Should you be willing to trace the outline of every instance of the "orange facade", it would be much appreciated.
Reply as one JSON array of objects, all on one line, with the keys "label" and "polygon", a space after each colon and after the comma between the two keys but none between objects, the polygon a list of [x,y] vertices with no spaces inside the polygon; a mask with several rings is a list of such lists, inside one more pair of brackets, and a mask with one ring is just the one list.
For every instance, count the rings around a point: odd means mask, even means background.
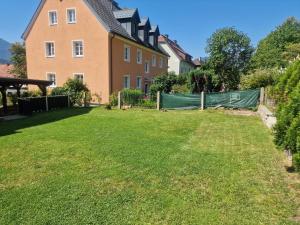
[{"label": "orange facade", "polygon": [[[86,83],[92,94],[100,95],[102,99],[102,104],[108,102],[110,93],[123,89],[125,75],[130,75],[131,88],[135,88],[136,76],[141,76],[143,81],[142,90],[146,81],[146,77],[152,77],[167,72],[167,56],[119,36],[110,34],[86,5],[83,0],[73,1],[75,0],[47,0],[42,8],[25,40],[26,45],[27,57],[28,78],[46,80],[48,72],[56,75],[56,86],[61,86],[66,82],[68,78],[74,78],[74,74],[83,74],[84,83]],[[83,57],[73,57],[73,46],[72,41],[81,40],[83,44]],[[72,24],[67,23],[67,9],[76,9],[76,23]],[[46,42],[53,42],[55,47],[55,55],[52,57],[46,57]],[[49,25],[49,11],[57,11],[57,25]],[[130,62],[124,61],[124,46],[130,46]],[[138,64],[136,58],[137,47],[142,50],[142,64]],[[145,73],[144,63],[149,60],[150,69],[150,73]],[[151,63],[152,55],[156,55],[156,67],[152,67]],[[164,60],[163,68],[160,68],[160,57]]]}]

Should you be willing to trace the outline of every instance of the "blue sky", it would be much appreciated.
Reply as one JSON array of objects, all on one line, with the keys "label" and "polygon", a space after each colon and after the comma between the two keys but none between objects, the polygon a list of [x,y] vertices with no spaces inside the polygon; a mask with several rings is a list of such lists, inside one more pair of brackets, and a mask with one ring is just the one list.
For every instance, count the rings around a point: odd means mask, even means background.
[{"label": "blue sky", "polygon": [[[175,39],[181,44],[183,48],[195,57],[205,56],[205,48],[207,40],[215,30],[224,27],[233,26],[247,34],[251,39],[254,47],[260,39],[264,37],[277,26],[283,22],[288,16],[294,16],[300,19],[300,0],[117,0],[122,7],[139,8],[140,16],[149,16],[152,23],[159,24],[161,32],[169,34],[170,38]],[[11,42],[20,41],[20,37],[38,4],[40,0],[1,0],[1,9],[0,19],[1,23],[0,30],[0,37]]]}]

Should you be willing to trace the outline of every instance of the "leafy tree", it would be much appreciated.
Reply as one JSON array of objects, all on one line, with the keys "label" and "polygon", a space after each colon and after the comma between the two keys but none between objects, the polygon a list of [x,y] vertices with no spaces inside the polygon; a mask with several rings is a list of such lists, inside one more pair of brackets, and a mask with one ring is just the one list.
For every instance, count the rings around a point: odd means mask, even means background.
[{"label": "leafy tree", "polygon": [[286,49],[283,53],[283,57],[286,61],[291,62],[297,59],[299,59],[300,55],[300,43],[292,43],[294,44],[289,44],[286,48]]},{"label": "leafy tree", "polygon": [[296,18],[292,17],[286,20],[282,25],[278,27],[259,43],[256,51],[252,60],[252,66],[255,68],[271,68],[278,67],[276,68],[286,67],[289,59],[286,59],[286,55],[290,55],[291,54],[286,52],[291,48],[294,49],[295,46],[290,45],[300,43],[300,22]]},{"label": "leafy tree", "polygon": [[13,43],[10,50],[11,52],[11,61],[13,65],[13,69],[9,71],[12,75],[13,74],[17,75],[18,78],[27,78],[27,72],[26,57],[26,53],[25,44],[23,43]]},{"label": "leafy tree", "polygon": [[165,74],[155,77],[153,83],[150,87],[150,95],[152,100],[154,100],[156,99],[156,95],[158,91],[166,93],[170,93],[172,91],[172,87],[176,84],[183,84],[183,82],[184,78],[182,76],[178,76],[174,73],[169,73]]},{"label": "leafy tree", "polygon": [[188,82],[188,86],[189,86],[192,93],[201,93],[202,91],[209,92],[207,91],[212,91],[213,87],[213,78],[214,74],[213,70],[205,69],[206,68],[202,68],[197,70],[192,71],[189,73]]},{"label": "leafy tree", "polygon": [[208,41],[208,45],[206,50],[209,55],[209,63],[214,71],[217,75],[224,89],[228,90],[231,89],[237,89],[240,82],[240,75],[248,71],[249,62],[251,58],[253,52],[253,48],[250,43],[250,38],[245,34],[239,31],[234,28],[225,28],[218,30],[212,35]]}]

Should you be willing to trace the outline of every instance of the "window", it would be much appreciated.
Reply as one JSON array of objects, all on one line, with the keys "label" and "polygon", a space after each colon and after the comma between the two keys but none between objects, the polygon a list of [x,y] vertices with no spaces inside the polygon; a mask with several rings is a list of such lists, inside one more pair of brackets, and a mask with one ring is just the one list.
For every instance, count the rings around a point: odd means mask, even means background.
[{"label": "window", "polygon": [[137,64],[142,64],[142,50],[141,49],[137,49]]},{"label": "window", "polygon": [[58,24],[57,15],[57,11],[49,11],[49,15],[48,13],[49,17],[49,24],[52,25],[57,25]]},{"label": "window", "polygon": [[129,62],[130,62],[130,49],[131,51],[130,47],[125,45],[124,48],[124,61]]},{"label": "window", "polygon": [[127,23],[122,23],[122,27],[131,35],[131,29],[132,27],[131,22],[125,22]]},{"label": "window", "polygon": [[84,80],[84,74],[82,73],[75,73],[74,76],[74,78],[82,82],[83,84]]},{"label": "window", "polygon": [[130,75],[125,75],[124,78],[124,83],[123,87],[126,89],[130,89]]},{"label": "window", "polygon": [[50,87],[56,87],[56,74],[54,73],[47,73],[47,79],[48,81],[52,81],[52,85],[51,83]]},{"label": "window", "polygon": [[153,47],[154,45],[154,36],[152,34],[149,38],[149,42]]},{"label": "window", "polygon": [[152,67],[156,67],[156,56],[154,54],[152,57]]},{"label": "window", "polygon": [[136,81],[136,87],[137,89],[141,89],[142,87],[142,77],[141,76],[137,76]]},{"label": "window", "polygon": [[164,58],[160,57],[160,63],[159,67],[162,68],[163,68],[163,59]]},{"label": "window", "polygon": [[73,57],[83,57],[84,55],[83,45],[83,41],[73,41]]},{"label": "window", "polygon": [[145,64],[145,73],[149,73],[150,71],[149,65],[149,61],[146,61]]},{"label": "window", "polygon": [[144,30],[139,30],[138,33],[139,38],[143,41],[145,41],[144,38]]},{"label": "window", "polygon": [[45,43],[46,53],[46,57],[55,57],[55,46],[54,42],[47,42]]},{"label": "window", "polygon": [[67,9],[67,23],[72,24],[76,23],[76,9]]}]

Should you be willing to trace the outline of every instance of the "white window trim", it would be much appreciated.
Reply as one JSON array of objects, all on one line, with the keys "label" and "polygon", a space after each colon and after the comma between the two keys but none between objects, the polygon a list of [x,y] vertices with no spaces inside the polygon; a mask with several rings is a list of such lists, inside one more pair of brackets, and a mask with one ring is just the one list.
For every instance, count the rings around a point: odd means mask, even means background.
[{"label": "white window trim", "polygon": [[[136,76],[136,89],[142,89],[142,76],[138,75],[140,76]],[[141,82],[140,87],[138,87],[138,81],[137,83],[139,77]]]},{"label": "white window trim", "polygon": [[[75,58],[83,58],[84,57],[85,49],[84,41],[80,39],[78,40],[73,40],[71,41],[72,47],[72,57]],[[78,56],[75,55],[74,46],[74,42],[82,42],[83,54]]]},{"label": "white window trim", "polygon": [[[131,87],[131,79],[130,75],[124,75],[123,78],[123,88],[126,89],[130,89]],[[125,83],[124,84],[125,80],[126,76],[128,79],[129,83],[129,87],[125,87],[125,84],[124,86]]]},{"label": "white window trim", "polygon": [[[77,22],[77,12],[76,8],[67,8],[66,11],[66,23],[69,24],[76,24]],[[68,12],[70,10],[74,10],[75,12],[75,21],[71,22],[70,23],[69,19],[68,15],[69,17]]]},{"label": "white window trim", "polygon": [[[143,60],[143,53],[141,49],[137,49],[137,64],[142,64]],[[139,62],[138,53],[140,52],[141,57]]]},{"label": "white window trim", "polygon": [[[144,66],[145,73],[149,74],[150,72],[150,61],[148,60],[146,60]],[[146,63],[148,63],[148,68],[147,66],[148,70],[146,70],[146,69]]]},{"label": "white window trim", "polygon": [[75,79],[76,78],[75,75],[82,75],[83,77],[83,83],[85,79],[84,73],[73,73],[73,78]]},{"label": "white window trim", "polygon": [[[124,61],[129,63],[131,60],[131,47],[128,45],[124,45],[123,54]],[[128,48],[129,50],[128,59],[125,58],[125,49]]]},{"label": "white window trim", "polygon": [[49,75],[55,75],[55,82],[56,84],[52,84],[48,87],[53,88],[57,87],[57,80],[57,76],[55,72],[46,72],[46,80],[49,81],[48,76]]},{"label": "white window trim", "polygon": [[[45,57],[48,58],[55,58],[56,53],[55,42],[56,41],[45,41],[44,43],[45,53]],[[49,56],[48,54],[47,56],[47,44],[49,43],[53,43],[54,47],[54,55]]]},{"label": "white window trim", "polygon": [[[152,67],[156,67],[157,63],[157,59],[156,55],[152,55],[151,62]],[[153,60],[154,59],[156,60]]]},{"label": "white window trim", "polygon": [[[58,25],[58,11],[56,10],[49,10],[48,12],[48,16],[49,26],[54,26]],[[50,13],[52,13],[55,12],[56,14],[56,21],[57,19],[56,23],[53,23],[52,25],[51,20]]]}]

